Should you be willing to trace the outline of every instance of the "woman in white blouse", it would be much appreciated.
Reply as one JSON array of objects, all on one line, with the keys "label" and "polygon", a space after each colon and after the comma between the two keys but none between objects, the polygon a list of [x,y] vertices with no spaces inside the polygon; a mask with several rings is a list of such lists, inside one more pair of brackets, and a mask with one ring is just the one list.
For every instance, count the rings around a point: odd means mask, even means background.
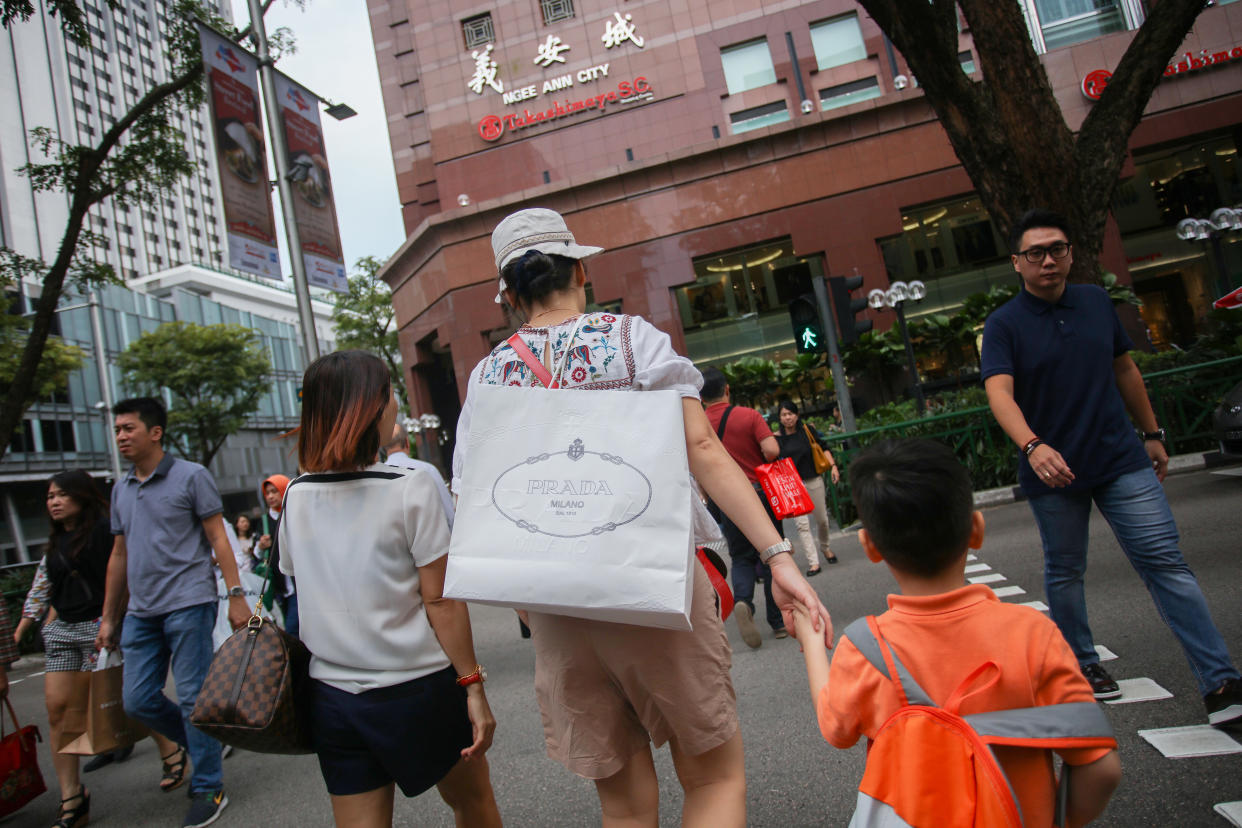
[{"label": "woman in white blouse", "polygon": [[382,439],[392,433],[397,410],[386,366],[377,357],[357,350],[332,353],[313,362],[304,375],[302,415],[298,435],[299,466],[307,472],[288,484],[279,531],[280,569],[297,580],[301,619],[300,636],[311,652],[313,738],[337,825],[361,828],[391,826],[395,785],[411,797],[434,785],[452,808],[457,825],[500,826],[485,757],[496,725],[483,688],[484,672],[476,662],[467,606],[442,596],[450,530],[432,478],[423,473],[374,463]]},{"label": "woman in white blouse", "polygon": [[[659,787],[649,743],[668,743],[685,795],[683,826],[744,826],[746,791],[742,745],[730,675],[731,653],[706,572],[696,560],[690,632],[603,622],[535,612],[528,613],[536,654],[536,692],[543,717],[548,754],[570,770],[595,782],[605,825],[658,825]],[[668,336],[638,316],[586,311],[584,259],[602,249],[577,244],[559,213],[537,207],[509,215],[492,235],[501,297],[528,321],[517,331],[531,352],[547,366],[563,366],[558,381],[562,389],[678,390],[683,398],[684,429],[690,469],[698,483],[759,549],[769,554],[777,600],[789,611],[795,601],[807,608],[828,640],[832,630],[826,609],[801,574],[746,478],[715,436],[697,396],[703,380],[694,365],[673,351]],[[459,422],[452,476],[455,491],[467,464],[473,389],[480,384],[537,386],[538,380],[509,344],[501,343],[473,370]],[[711,532],[705,508],[694,498],[696,534]]]}]

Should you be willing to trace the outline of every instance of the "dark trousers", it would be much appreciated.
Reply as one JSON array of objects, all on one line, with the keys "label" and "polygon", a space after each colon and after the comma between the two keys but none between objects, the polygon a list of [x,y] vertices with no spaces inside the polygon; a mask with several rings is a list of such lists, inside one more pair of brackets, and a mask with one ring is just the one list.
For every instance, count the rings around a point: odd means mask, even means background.
[{"label": "dark trousers", "polygon": [[[760,562],[758,552],[737,526],[725,515],[713,506],[712,513],[720,522],[722,533],[728,545],[731,561],[731,580],[735,602],[744,602],[754,611],[754,596],[756,580],[762,576],[765,601],[765,613],[768,623],[774,630],[784,628],[784,622],[772,596],[771,573],[768,566]],[[783,522],[776,519],[769,502],[758,483],[754,485],[770,519],[780,535],[784,537]]]}]

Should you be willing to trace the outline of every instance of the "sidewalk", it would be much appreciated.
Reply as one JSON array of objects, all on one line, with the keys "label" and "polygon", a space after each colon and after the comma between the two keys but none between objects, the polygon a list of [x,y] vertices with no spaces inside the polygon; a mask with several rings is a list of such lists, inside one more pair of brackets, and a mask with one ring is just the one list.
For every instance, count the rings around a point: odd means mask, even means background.
[{"label": "sidewalk", "polygon": [[[1169,458],[1168,474],[1172,475],[1238,463],[1236,459],[1223,457],[1219,452],[1209,452],[1178,455]],[[1006,504],[1027,499],[1018,486],[1007,486],[987,490],[975,491],[974,502],[977,508]]]}]

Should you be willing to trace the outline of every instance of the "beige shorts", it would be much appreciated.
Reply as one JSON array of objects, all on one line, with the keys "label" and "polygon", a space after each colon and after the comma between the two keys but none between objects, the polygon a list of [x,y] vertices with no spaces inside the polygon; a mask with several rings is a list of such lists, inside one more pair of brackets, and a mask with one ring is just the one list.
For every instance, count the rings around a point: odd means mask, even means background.
[{"label": "beige shorts", "polygon": [[696,559],[691,618],[693,631],[683,632],[530,612],[530,622],[536,654],[536,692],[543,719],[548,755],[579,776],[596,780],[614,775],[650,741],[658,747],[673,738],[686,755],[698,755],[726,742],[738,732],[735,694],[730,676],[731,649],[716,608],[715,593],[701,565]]}]

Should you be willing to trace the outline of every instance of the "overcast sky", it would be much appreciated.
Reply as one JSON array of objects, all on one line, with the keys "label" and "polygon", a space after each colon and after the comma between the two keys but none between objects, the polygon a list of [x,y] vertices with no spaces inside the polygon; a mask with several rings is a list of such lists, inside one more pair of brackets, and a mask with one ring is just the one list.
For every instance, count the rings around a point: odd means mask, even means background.
[{"label": "overcast sky", "polygon": [[[280,59],[277,68],[318,95],[351,105],[359,115],[340,122],[321,112],[347,270],[352,272],[355,260],[370,254],[384,260],[398,249],[404,237],[388,135],[365,0],[308,0],[305,9],[278,0],[264,17],[269,34],[281,25],[291,29],[297,42],[297,53]],[[243,28],[249,19],[246,0],[231,0],[236,25]],[[289,273],[287,243],[281,231],[279,244],[284,272]],[[278,192],[272,192],[279,210]]]}]

